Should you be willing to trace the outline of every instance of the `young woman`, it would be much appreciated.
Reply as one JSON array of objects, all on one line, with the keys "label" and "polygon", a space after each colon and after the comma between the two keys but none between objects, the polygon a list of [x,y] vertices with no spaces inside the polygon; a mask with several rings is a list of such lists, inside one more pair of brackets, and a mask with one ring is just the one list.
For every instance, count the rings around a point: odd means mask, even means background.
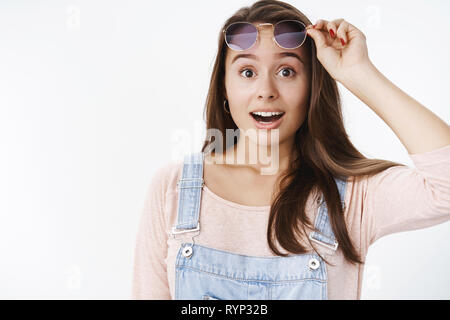
[{"label": "young woman", "polygon": [[[331,21],[319,20],[314,26],[299,10],[284,2],[267,0],[239,10],[223,25],[206,106],[207,129],[217,129],[225,138],[227,129],[239,129],[239,139],[224,150],[211,148],[212,142],[207,138],[201,152],[187,155],[183,162],[169,164],[158,170],[151,183],[140,223],[135,252],[133,299],[360,299],[365,257],[370,245],[387,234],[432,226],[450,220],[450,129],[447,124],[384,77],[370,61],[364,34],[343,18]],[[344,127],[337,80],[365,103],[390,126],[407,150],[416,168],[384,160],[366,158],[351,144]],[[246,161],[254,149],[269,149],[269,161],[277,163],[273,174],[260,174],[267,163]],[[252,129],[278,139],[275,146],[270,139],[263,143],[247,134]],[[238,163],[213,161],[228,154],[237,155]]]}]

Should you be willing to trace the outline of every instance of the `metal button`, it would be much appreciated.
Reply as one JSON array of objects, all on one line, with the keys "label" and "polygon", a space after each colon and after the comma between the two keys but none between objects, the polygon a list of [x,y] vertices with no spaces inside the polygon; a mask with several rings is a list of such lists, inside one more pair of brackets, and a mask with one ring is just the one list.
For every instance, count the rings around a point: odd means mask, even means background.
[{"label": "metal button", "polygon": [[308,264],[311,269],[315,270],[320,267],[320,263],[316,258],[312,258],[309,260],[309,264]]},{"label": "metal button", "polygon": [[183,248],[182,253],[184,257],[188,258],[192,255],[193,251],[192,247],[191,246],[187,246]]}]

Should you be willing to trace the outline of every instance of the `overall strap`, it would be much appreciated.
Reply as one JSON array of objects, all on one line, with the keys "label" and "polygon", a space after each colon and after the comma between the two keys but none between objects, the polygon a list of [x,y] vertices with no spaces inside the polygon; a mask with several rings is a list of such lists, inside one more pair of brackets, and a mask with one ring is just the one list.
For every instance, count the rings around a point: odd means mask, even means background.
[{"label": "overall strap", "polygon": [[[316,217],[315,222],[315,228],[319,231],[312,231],[309,236],[311,240],[320,244],[335,251],[338,247],[338,243],[335,238],[330,221],[327,206],[322,194],[320,200],[319,212]],[[341,204],[345,211],[345,194],[346,190],[347,180],[343,180],[336,178],[334,178],[336,182],[339,193]]]},{"label": "overall strap", "polygon": [[181,177],[177,183],[177,187],[179,191],[178,198],[177,226],[172,228],[172,234],[196,231],[199,231],[199,216],[201,200],[201,194],[204,183],[203,178],[203,168],[204,152],[197,152],[185,155],[183,165]]}]

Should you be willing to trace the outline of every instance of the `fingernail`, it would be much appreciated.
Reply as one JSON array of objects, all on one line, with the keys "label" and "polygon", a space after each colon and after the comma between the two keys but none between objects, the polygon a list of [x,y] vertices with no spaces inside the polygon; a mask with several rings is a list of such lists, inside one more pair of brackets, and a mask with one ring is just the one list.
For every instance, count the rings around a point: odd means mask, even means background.
[{"label": "fingernail", "polygon": [[344,40],[341,38],[340,39],[343,46],[346,44]]},{"label": "fingernail", "polygon": [[329,32],[332,38],[333,37],[334,39],[335,35],[332,29],[330,29]]}]

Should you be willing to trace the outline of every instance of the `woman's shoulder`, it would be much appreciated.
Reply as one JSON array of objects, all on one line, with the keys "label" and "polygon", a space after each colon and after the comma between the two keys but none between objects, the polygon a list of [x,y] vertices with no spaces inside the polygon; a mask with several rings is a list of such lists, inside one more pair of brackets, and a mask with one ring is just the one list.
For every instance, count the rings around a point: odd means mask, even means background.
[{"label": "woman's shoulder", "polygon": [[183,160],[171,160],[164,164],[159,166],[155,171],[152,178],[152,183],[153,185],[157,184],[162,187],[165,193],[172,192],[176,192],[177,188],[177,183],[181,176],[183,164]]},{"label": "woman's shoulder", "polygon": [[[190,153],[183,156],[174,160],[170,160],[164,164],[159,166],[154,172],[153,176],[152,181],[162,186],[166,193],[174,192],[174,193],[178,192],[177,185],[178,182],[182,176],[183,166],[184,168],[184,162],[188,156],[195,153]],[[208,157],[207,154],[204,154],[203,169],[204,171],[206,166],[210,163],[207,161]]]}]

